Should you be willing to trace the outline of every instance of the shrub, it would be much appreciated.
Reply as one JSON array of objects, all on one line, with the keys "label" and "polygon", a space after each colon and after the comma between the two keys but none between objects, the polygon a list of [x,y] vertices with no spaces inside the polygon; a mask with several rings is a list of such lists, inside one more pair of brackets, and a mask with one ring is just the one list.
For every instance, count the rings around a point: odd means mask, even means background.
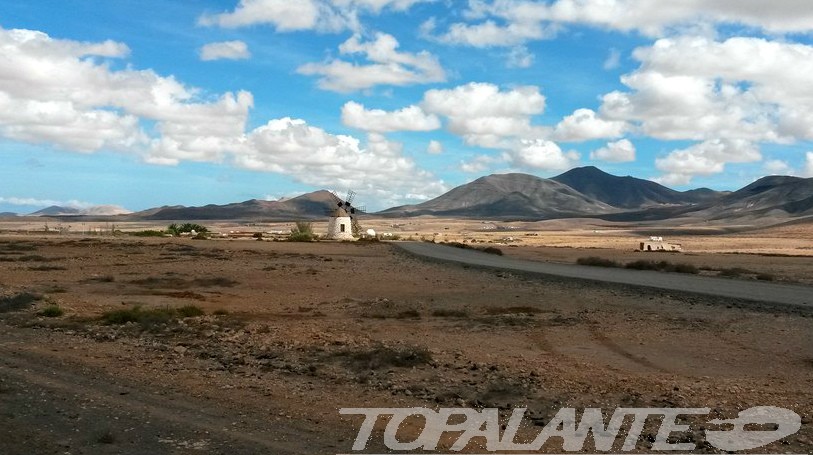
[{"label": "shrub", "polygon": [[49,271],[66,270],[66,268],[62,266],[46,265],[35,265],[37,266],[32,266],[28,268],[29,270],[34,271]]},{"label": "shrub", "polygon": [[346,352],[341,355],[347,356],[351,364],[359,370],[373,370],[392,367],[410,368],[416,366],[430,363],[432,360],[431,354],[427,349],[419,347],[389,347],[381,345],[377,345],[366,350],[362,350],[353,352]]},{"label": "shrub", "polygon": [[767,273],[760,273],[756,275],[756,279],[758,280],[765,281],[773,281],[775,280],[775,276],[771,274]]},{"label": "shrub", "polygon": [[182,307],[181,307],[176,310],[179,316],[183,318],[203,316],[205,313],[202,309],[194,305],[187,305]]},{"label": "shrub", "polygon": [[169,225],[166,232],[175,236],[178,236],[183,233],[191,233],[193,230],[197,233],[205,233],[209,232],[207,227],[198,224],[190,223],[186,223],[179,225],[174,223]]},{"label": "shrub", "polygon": [[658,270],[660,269],[657,263],[653,261],[645,260],[639,260],[625,264],[625,268],[629,269],[640,270]]},{"label": "shrub", "polygon": [[439,309],[432,312],[432,316],[439,317],[462,318],[467,317],[468,315],[467,311],[459,310]]},{"label": "shrub", "polygon": [[64,312],[57,304],[53,304],[47,306],[38,312],[37,313],[38,316],[47,317],[58,317],[63,316]]},{"label": "shrub", "polygon": [[598,257],[592,256],[594,257],[584,257],[577,259],[577,264],[581,265],[603,267],[619,267],[619,264],[615,261]]},{"label": "shrub", "polygon": [[500,249],[496,247],[486,247],[482,248],[479,248],[478,250],[488,254],[498,255],[501,256],[503,255],[503,251]]},{"label": "shrub", "polygon": [[420,313],[416,310],[412,309],[414,310],[406,310],[398,313],[396,316],[397,319],[413,319],[420,318]]},{"label": "shrub", "polygon": [[167,307],[162,308],[142,309],[139,305],[128,309],[116,310],[103,313],[101,319],[104,324],[111,325],[121,325],[129,323],[136,323],[146,330],[151,329],[160,324],[168,324],[178,319],[182,318],[199,316],[204,314],[203,310],[195,306],[190,305],[175,309]]},{"label": "shrub", "polygon": [[288,240],[296,242],[309,242],[315,240],[316,236],[313,232],[312,223],[305,221],[299,221],[295,223],[295,227],[291,229],[291,233],[289,235]]},{"label": "shrub", "polygon": [[683,263],[679,263],[673,265],[672,270],[666,270],[669,271],[673,271],[677,273],[692,274],[699,274],[699,269],[695,266],[691,264]]},{"label": "shrub", "polygon": [[36,301],[41,299],[41,296],[27,292],[23,292],[10,297],[0,297],[0,313],[22,310],[31,306]]},{"label": "shrub", "polygon": [[727,268],[719,270],[719,276],[730,277],[738,277],[749,272],[748,270],[743,268],[736,267],[734,268]]}]

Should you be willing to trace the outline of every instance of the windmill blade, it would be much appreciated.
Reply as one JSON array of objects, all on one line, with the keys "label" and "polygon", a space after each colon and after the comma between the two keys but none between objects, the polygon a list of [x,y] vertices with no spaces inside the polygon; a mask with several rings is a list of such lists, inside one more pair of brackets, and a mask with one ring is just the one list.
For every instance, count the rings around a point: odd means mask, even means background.
[{"label": "windmill blade", "polygon": [[355,207],[355,210],[361,213],[366,213],[366,205],[363,205]]},{"label": "windmill blade", "polygon": [[345,205],[350,206],[351,206],[354,198],[355,198],[356,192],[352,190],[349,190],[345,199]]}]

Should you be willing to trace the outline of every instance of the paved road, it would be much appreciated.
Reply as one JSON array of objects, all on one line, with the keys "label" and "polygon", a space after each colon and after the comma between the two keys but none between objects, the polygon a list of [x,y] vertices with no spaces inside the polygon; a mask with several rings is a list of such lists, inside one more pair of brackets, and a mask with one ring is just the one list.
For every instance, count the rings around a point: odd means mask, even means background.
[{"label": "paved road", "polygon": [[395,242],[397,246],[412,254],[441,261],[454,262],[497,269],[536,273],[563,277],[694,293],[715,296],[813,308],[813,287],[763,282],[707,277],[684,274],[633,270],[529,261],[425,242]]}]

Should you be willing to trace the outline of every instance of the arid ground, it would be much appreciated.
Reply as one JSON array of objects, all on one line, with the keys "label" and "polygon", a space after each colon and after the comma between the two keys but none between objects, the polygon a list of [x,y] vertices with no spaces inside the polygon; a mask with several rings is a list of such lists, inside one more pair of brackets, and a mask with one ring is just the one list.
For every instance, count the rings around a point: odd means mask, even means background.
[{"label": "arid ground", "polygon": [[[762,405],[789,407],[804,418],[800,433],[759,450],[763,453],[806,453],[813,443],[813,313],[707,297],[436,264],[406,255],[387,243],[300,243],[245,240],[59,236],[0,234],[0,454],[106,453],[348,453],[362,419],[338,415],[342,407],[528,407],[532,419],[525,430],[531,434],[563,407],[600,407],[611,413],[616,407],[711,407],[713,416],[735,417],[739,410]],[[687,246],[687,254],[668,255],[668,261],[693,262],[709,275],[734,266],[747,270],[730,279],[755,279],[758,273],[771,273],[772,279],[811,284],[813,243],[804,227],[792,226],[772,230],[704,236],[693,233],[662,234]],[[638,259],[634,242],[649,231],[617,229],[603,235],[598,228],[575,233],[557,228],[492,232],[456,228],[447,230],[440,221],[426,230],[381,224],[376,230],[408,235],[494,243],[507,254],[540,260],[571,262],[583,256],[608,256],[617,260]],[[703,441],[700,422],[682,440]],[[545,449],[555,454],[563,449],[554,442]],[[369,450],[381,450],[379,438],[374,437]],[[645,437],[638,451],[648,452]],[[484,450],[472,443],[471,453]]]}]

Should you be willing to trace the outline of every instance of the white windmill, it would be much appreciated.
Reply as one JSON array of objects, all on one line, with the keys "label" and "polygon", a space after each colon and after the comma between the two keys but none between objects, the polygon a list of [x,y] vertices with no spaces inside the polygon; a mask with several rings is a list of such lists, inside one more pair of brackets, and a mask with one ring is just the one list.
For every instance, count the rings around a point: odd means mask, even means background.
[{"label": "white windmill", "polygon": [[326,238],[334,240],[354,240],[354,234],[358,233],[360,229],[356,216],[356,208],[352,206],[352,202],[355,196],[355,191],[349,191],[347,197],[343,200],[338,197],[335,193],[332,193],[336,200],[336,207],[330,211]]}]

